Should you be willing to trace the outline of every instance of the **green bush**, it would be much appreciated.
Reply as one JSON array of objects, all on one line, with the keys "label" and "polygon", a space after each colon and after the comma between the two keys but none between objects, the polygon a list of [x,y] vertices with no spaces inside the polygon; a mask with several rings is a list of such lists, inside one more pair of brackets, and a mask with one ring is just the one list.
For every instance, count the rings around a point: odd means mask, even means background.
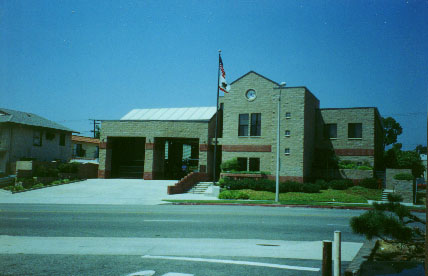
[{"label": "green bush", "polygon": [[220,166],[222,171],[235,171],[239,170],[239,164],[237,158],[235,158],[222,162],[221,166]]},{"label": "green bush", "polygon": [[7,186],[2,188],[4,189],[5,190],[13,191],[15,186]]},{"label": "green bush", "polygon": [[59,172],[64,173],[77,173],[78,171],[79,163],[74,162],[72,163],[64,163],[59,165],[58,168]]},{"label": "green bush", "polygon": [[302,186],[302,192],[307,193],[319,193],[321,188],[319,185],[310,183],[304,183]]},{"label": "green bush", "polygon": [[359,184],[360,186],[371,189],[377,189],[379,188],[378,179],[374,178],[364,178]]},{"label": "green bush", "polygon": [[329,183],[329,185],[332,189],[337,190],[344,190],[348,189],[348,188],[353,186],[353,184],[351,180],[347,179],[341,179],[339,180],[331,180]]},{"label": "green bush", "polygon": [[72,181],[69,179],[62,179],[61,182],[64,183],[68,183]]},{"label": "green bush", "polygon": [[329,183],[326,181],[322,179],[317,179],[319,180],[316,180],[315,184],[320,186],[321,190],[325,190],[329,189]]},{"label": "green bush", "polygon": [[39,183],[31,187],[34,188],[40,188],[44,187],[44,184],[43,183]]},{"label": "green bush", "polygon": [[368,166],[362,165],[363,166],[358,166],[357,169],[360,170],[372,170],[373,168]]},{"label": "green bush", "polygon": [[291,192],[302,192],[302,188],[303,184],[298,182],[292,181],[285,181],[287,182],[280,183],[279,191],[282,193]]},{"label": "green bush", "polygon": [[394,177],[394,179],[399,180],[413,180],[413,175],[408,173],[398,173],[400,174],[396,174]]},{"label": "green bush", "polygon": [[58,173],[58,170],[54,168],[49,168],[42,165],[40,165],[36,167],[34,174],[34,176],[39,177],[57,177]]},{"label": "green bush", "polygon": [[57,185],[62,183],[61,180],[56,180],[52,182],[51,181],[50,185]]},{"label": "green bush", "polygon": [[26,189],[22,186],[18,185],[19,186],[14,186],[13,191],[22,191]]},{"label": "green bush", "polygon": [[244,192],[240,191],[232,190],[225,190],[227,191],[222,191],[219,195],[219,199],[249,199],[249,195]]}]

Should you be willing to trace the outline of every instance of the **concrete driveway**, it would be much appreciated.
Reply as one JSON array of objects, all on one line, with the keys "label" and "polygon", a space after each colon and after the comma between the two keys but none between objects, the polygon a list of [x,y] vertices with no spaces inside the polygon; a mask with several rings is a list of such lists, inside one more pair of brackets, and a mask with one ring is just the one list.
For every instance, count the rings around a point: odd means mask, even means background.
[{"label": "concrete driveway", "polygon": [[13,194],[7,191],[0,190],[0,203],[21,203],[44,204],[103,204],[132,205],[154,205],[166,203],[163,199],[199,199],[212,200],[217,198],[201,195],[188,194],[170,195],[167,194],[167,186],[172,185],[178,181],[172,180],[148,180],[126,179],[90,179],[84,181],[25,192]]}]

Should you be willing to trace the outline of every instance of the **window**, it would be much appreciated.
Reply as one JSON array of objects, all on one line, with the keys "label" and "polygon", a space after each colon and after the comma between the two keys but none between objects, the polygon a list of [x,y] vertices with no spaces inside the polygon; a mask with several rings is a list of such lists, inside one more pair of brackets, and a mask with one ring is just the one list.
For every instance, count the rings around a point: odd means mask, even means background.
[{"label": "window", "polygon": [[42,131],[34,131],[33,136],[33,146],[42,146]]},{"label": "window", "polygon": [[285,136],[288,137],[290,137],[290,130],[286,130],[285,132]]},{"label": "window", "polygon": [[324,138],[327,139],[337,138],[337,124],[325,124],[324,127]]},{"label": "window", "polygon": [[248,136],[249,118],[249,114],[239,114],[239,123],[238,136]]},{"label": "window", "polygon": [[260,158],[249,158],[249,171],[260,171]]},{"label": "window", "polygon": [[251,116],[251,136],[261,136],[261,113],[252,113]]},{"label": "window", "polygon": [[53,140],[55,138],[55,134],[52,132],[48,132],[50,131],[46,132],[45,137],[46,135],[46,140]]},{"label": "window", "polygon": [[291,154],[290,153],[290,149],[289,148],[285,148],[284,153],[287,155]]},{"label": "window", "polygon": [[241,171],[247,171],[247,158],[243,158],[239,157],[238,159],[237,157],[238,164],[238,168],[239,166],[238,170]]},{"label": "window", "polygon": [[65,134],[60,134],[59,145],[61,146],[65,146]]},{"label": "window", "polygon": [[[238,136],[261,136],[261,113],[254,113],[250,114],[239,114],[239,121]],[[249,121],[250,115],[251,115],[251,126],[250,128]]]},{"label": "window", "polygon": [[362,123],[349,123],[348,126],[348,138],[362,138]]},{"label": "window", "polygon": [[285,114],[286,119],[292,118],[291,117],[291,113],[290,112],[286,112],[286,116]]}]

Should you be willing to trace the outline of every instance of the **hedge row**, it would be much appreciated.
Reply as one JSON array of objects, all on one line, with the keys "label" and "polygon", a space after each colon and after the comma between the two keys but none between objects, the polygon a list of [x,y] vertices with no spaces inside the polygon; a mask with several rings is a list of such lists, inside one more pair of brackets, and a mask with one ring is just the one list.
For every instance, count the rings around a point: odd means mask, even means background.
[{"label": "hedge row", "polygon": [[[330,188],[336,190],[346,190],[354,185],[352,180],[346,179],[339,180],[332,180],[328,182],[324,180],[318,180],[314,183],[302,183],[291,181],[284,182],[279,184],[279,193],[294,192],[317,193],[321,190],[325,190]],[[257,191],[263,191],[276,192],[276,184],[274,180],[260,179],[262,180],[247,179],[235,180],[226,178],[220,181],[220,187],[229,190],[238,190],[249,189]],[[379,185],[378,180],[374,178],[368,178],[362,180],[359,184],[360,186],[371,189],[378,189]]]}]

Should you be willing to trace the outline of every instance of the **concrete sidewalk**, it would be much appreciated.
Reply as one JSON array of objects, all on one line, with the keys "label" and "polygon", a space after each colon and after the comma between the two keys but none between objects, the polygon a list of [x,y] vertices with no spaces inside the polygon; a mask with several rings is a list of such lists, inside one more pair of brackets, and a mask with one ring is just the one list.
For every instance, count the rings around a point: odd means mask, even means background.
[{"label": "concrete sidewalk", "polygon": [[56,186],[20,193],[13,194],[7,191],[0,190],[0,203],[60,204],[102,204],[125,205],[156,205],[166,203],[163,199],[216,200],[217,198],[203,195],[191,194],[167,195],[167,186],[175,184],[178,181],[172,180],[150,180],[128,179],[90,179],[84,181]]}]

